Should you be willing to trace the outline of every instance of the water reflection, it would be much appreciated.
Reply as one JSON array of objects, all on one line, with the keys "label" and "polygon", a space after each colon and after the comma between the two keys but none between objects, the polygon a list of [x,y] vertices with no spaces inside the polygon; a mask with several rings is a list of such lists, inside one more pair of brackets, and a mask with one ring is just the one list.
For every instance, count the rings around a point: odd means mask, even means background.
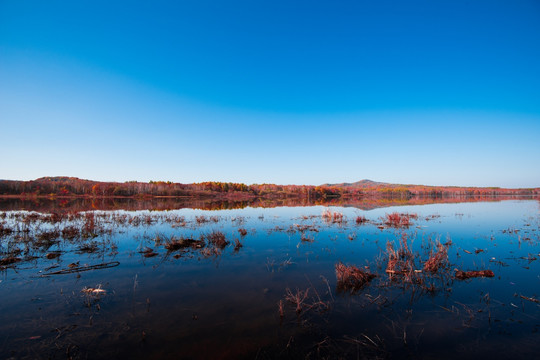
[{"label": "water reflection", "polygon": [[0,197],[0,211],[25,210],[43,212],[60,212],[102,210],[126,210],[130,211],[145,210],[154,210],[158,211],[183,209],[187,208],[203,210],[215,210],[242,209],[247,207],[264,208],[285,207],[330,206],[353,207],[364,210],[396,206],[419,205],[449,203],[478,202],[512,200],[523,200],[538,199],[533,196],[524,195],[502,196],[456,196],[450,197],[427,197],[401,198],[333,198],[312,200],[307,198],[294,198],[272,199],[255,198],[247,200],[221,200],[172,197],[136,198],[87,198],[79,197],[55,198],[33,197],[26,198],[16,197]]}]

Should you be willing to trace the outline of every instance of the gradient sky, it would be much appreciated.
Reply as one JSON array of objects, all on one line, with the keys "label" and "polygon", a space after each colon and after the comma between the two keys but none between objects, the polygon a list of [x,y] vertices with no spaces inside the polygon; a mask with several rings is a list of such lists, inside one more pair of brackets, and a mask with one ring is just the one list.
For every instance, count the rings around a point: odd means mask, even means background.
[{"label": "gradient sky", "polygon": [[378,181],[419,184],[524,187],[540,186],[540,1],[227,1],[129,1],[113,4],[109,1],[0,1],[0,179],[33,179],[43,176],[69,176],[106,181],[159,180],[190,182],[213,180],[251,183],[310,184],[351,182],[366,178]]}]

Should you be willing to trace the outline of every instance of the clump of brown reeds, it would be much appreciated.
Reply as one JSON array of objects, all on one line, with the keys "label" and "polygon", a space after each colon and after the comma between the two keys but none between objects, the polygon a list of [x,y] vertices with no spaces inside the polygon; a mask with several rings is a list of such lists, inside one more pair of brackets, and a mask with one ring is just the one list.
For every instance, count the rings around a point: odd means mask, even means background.
[{"label": "clump of brown reeds", "polygon": [[171,216],[166,216],[164,219],[165,222],[170,223],[172,227],[185,227],[186,225],[185,217],[184,216],[170,215]]},{"label": "clump of brown reeds", "polygon": [[207,239],[209,243],[216,247],[216,248],[223,249],[229,244],[229,241],[227,241],[225,235],[220,231],[213,231],[205,237],[207,238]]},{"label": "clump of brown reeds", "polygon": [[0,266],[6,266],[11,265],[18,262],[22,261],[22,259],[17,257],[11,256],[7,256],[7,257],[0,259]]},{"label": "clump of brown reeds", "polygon": [[[330,301],[323,301],[315,288],[309,288],[304,291],[297,288],[295,294],[288,288],[286,290],[285,300],[294,306],[296,314],[299,316],[303,311],[311,310],[314,309],[320,311],[327,311],[330,307]],[[281,300],[278,304],[279,307],[280,317],[283,318],[284,314],[283,302]],[[312,289],[315,295],[310,299],[308,299],[310,289]]]},{"label": "clump of brown reeds", "polygon": [[297,288],[296,293],[292,293],[292,292],[288,287],[286,290],[286,295],[285,299],[290,303],[294,305],[296,313],[299,314],[303,311],[304,308],[308,307],[308,306],[305,302],[308,297],[309,293],[309,288],[304,291],[298,289]]},{"label": "clump of brown reeds", "polygon": [[94,212],[89,212],[85,213],[84,218],[85,222],[83,228],[83,236],[88,237],[88,236],[92,236],[95,232],[96,228],[95,220],[95,216]]},{"label": "clump of brown reeds", "polygon": [[443,245],[438,241],[435,246],[437,251],[432,250],[428,259],[424,264],[423,270],[431,273],[435,273],[447,262],[448,258],[448,248],[451,243],[451,241]]},{"label": "clump of brown reeds", "polygon": [[64,239],[71,240],[79,236],[80,232],[78,228],[74,226],[70,225],[72,226],[68,226],[62,229],[62,236]]},{"label": "clump of brown reeds", "polygon": [[243,245],[240,241],[239,239],[235,238],[234,240],[235,242],[234,251],[239,251],[239,249],[243,247]]},{"label": "clump of brown reeds", "polygon": [[13,229],[5,224],[4,223],[0,223],[0,237],[7,236],[11,235],[13,233]]},{"label": "clump of brown reeds", "polygon": [[128,220],[128,224],[135,227],[139,226],[141,222],[141,218],[138,216],[130,216]]},{"label": "clump of brown reeds", "polygon": [[319,232],[319,231],[315,224],[310,224],[312,225],[306,224],[294,224],[294,228],[292,225],[290,228],[293,232],[295,227],[298,231],[302,232],[309,231],[315,232]]},{"label": "clump of brown reeds", "polygon": [[188,248],[198,249],[202,248],[206,245],[203,240],[197,240],[190,238],[186,238],[182,237],[178,238],[172,237],[166,241],[163,247],[170,252],[176,251],[181,249]]},{"label": "clump of brown reeds", "polygon": [[19,220],[20,220],[26,224],[28,224],[39,221],[40,220],[42,216],[40,214],[33,212],[30,213],[22,214],[21,213],[17,214],[15,218]]},{"label": "clump of brown reeds", "polygon": [[38,240],[43,241],[50,242],[56,239],[60,236],[60,231],[56,229],[51,229],[53,230],[44,231],[41,233],[37,235]]},{"label": "clump of brown reeds", "polygon": [[145,224],[145,225],[149,226],[153,224],[155,221],[151,215],[147,214],[148,215],[144,215],[143,220]]},{"label": "clump of brown reeds", "polygon": [[389,242],[387,244],[387,249],[388,261],[386,269],[386,274],[387,272],[392,280],[395,275],[403,276],[405,281],[412,281],[416,272],[414,268],[414,254],[409,246],[407,234],[403,234],[400,240],[400,247],[396,250],[393,243]]},{"label": "clump of brown reeds", "polygon": [[204,247],[206,248],[201,249],[200,253],[203,257],[207,258],[212,257],[217,257],[221,255],[221,252],[219,248],[212,246],[208,247]]},{"label": "clump of brown reeds", "polygon": [[241,236],[246,236],[247,234],[247,230],[244,228],[239,228],[238,231],[239,232]]},{"label": "clump of brown reeds", "polygon": [[45,217],[44,221],[49,222],[54,224],[62,221],[65,219],[65,215],[61,213],[52,212],[49,216]]},{"label": "clump of brown reeds", "polygon": [[369,220],[363,216],[357,216],[356,219],[356,224],[359,225],[360,225],[367,222]]},{"label": "clump of brown reeds", "polygon": [[390,214],[386,214],[383,221],[386,226],[397,228],[406,228],[411,227],[412,223],[411,219],[417,219],[418,215],[417,214],[399,213],[395,212]]},{"label": "clump of brown reeds", "polygon": [[344,215],[341,213],[337,211],[332,211],[329,209],[325,209],[322,214],[322,218],[325,222],[329,223],[333,223],[342,224],[344,221]]},{"label": "clump of brown reeds", "polygon": [[464,271],[456,270],[455,277],[456,279],[463,280],[479,277],[494,277],[494,274],[492,270],[482,270],[468,271]]},{"label": "clump of brown reeds", "polygon": [[306,242],[311,243],[315,241],[315,240],[314,236],[311,236],[304,233],[302,233],[301,236],[301,240],[302,242]]},{"label": "clump of brown reeds", "polygon": [[196,216],[195,219],[198,225],[199,224],[203,224],[209,222],[209,220],[206,216],[202,215],[198,216]]},{"label": "clump of brown reeds", "polygon": [[337,286],[338,290],[355,291],[363,287],[376,277],[376,275],[352,265],[347,266],[341,262],[337,262],[335,266],[336,275],[337,281]]}]

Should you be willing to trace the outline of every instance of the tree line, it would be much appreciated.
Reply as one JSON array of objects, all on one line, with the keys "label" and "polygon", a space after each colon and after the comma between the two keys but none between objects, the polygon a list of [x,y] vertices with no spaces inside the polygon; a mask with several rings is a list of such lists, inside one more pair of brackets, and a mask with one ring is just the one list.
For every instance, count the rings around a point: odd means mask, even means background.
[{"label": "tree line", "polygon": [[253,197],[276,198],[308,198],[312,199],[342,197],[382,197],[408,199],[414,197],[445,197],[468,196],[519,195],[540,195],[540,188],[522,189],[517,189],[466,187],[452,187],[409,185],[397,185],[387,184],[361,188],[332,186],[292,185],[260,184],[247,185],[242,183],[222,182],[206,182],[186,184],[163,181],[137,182],[138,181],[118,182],[102,182],[69,177],[46,177],[28,181],[0,180],[0,195],[19,196],[65,196],[108,197],[152,197],[159,196],[182,197],[211,197],[248,198]]}]

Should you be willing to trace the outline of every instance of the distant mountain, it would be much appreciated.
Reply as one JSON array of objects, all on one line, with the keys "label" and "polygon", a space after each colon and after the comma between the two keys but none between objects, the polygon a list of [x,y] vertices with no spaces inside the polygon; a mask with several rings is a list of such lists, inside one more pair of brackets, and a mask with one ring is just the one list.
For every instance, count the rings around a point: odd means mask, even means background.
[{"label": "distant mountain", "polygon": [[349,188],[370,188],[383,186],[386,187],[390,187],[399,186],[399,185],[381,182],[377,182],[372,180],[366,179],[365,179],[352,183],[346,183],[328,184],[320,185],[323,186],[331,186]]}]

